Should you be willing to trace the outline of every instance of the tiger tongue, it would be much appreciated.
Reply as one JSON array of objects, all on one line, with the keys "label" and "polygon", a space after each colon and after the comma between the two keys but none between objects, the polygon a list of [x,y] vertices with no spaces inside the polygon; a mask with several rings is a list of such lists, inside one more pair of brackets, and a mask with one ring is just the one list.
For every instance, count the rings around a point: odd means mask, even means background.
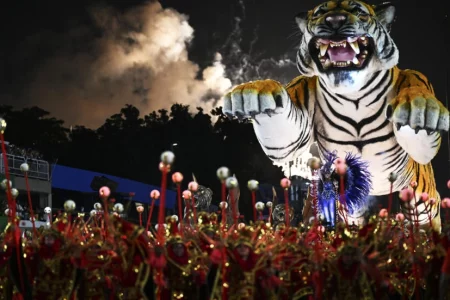
[{"label": "tiger tongue", "polygon": [[341,61],[345,62],[350,61],[352,61],[355,56],[355,53],[351,47],[329,47],[327,52],[331,61],[339,62]]}]

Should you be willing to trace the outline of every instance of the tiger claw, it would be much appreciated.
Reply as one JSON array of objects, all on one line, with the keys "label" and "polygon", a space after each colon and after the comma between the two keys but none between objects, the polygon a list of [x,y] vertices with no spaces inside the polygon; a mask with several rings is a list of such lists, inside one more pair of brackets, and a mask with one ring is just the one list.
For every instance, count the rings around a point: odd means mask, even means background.
[{"label": "tiger claw", "polygon": [[418,134],[421,129],[417,127],[414,129],[416,135],[417,134]]},{"label": "tiger claw", "polygon": [[402,125],[399,123],[395,123],[397,131],[399,131],[401,129]]},{"label": "tiger claw", "polygon": [[253,121],[254,119],[254,123],[255,121],[257,125],[261,124],[257,121],[256,116],[257,115],[259,114],[257,112],[253,112],[249,114],[251,115],[250,116]]}]

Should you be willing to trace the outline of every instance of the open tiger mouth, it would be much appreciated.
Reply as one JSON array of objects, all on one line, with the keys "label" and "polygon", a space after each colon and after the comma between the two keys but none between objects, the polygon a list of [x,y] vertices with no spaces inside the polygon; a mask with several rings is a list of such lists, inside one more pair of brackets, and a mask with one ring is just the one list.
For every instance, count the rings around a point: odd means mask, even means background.
[{"label": "open tiger mouth", "polygon": [[310,49],[312,50],[313,56],[316,61],[325,71],[333,68],[350,68],[359,69],[364,67],[369,60],[372,53],[371,49],[372,41],[368,36],[350,36],[352,37],[340,38],[315,38],[310,45]]}]

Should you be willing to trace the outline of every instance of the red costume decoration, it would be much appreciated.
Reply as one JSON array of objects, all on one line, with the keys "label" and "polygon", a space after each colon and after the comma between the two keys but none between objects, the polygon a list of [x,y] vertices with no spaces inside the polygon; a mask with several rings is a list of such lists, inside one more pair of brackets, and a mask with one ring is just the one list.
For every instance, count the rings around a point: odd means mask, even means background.
[{"label": "red costume decoration", "polygon": [[195,264],[198,262],[194,254],[189,252],[189,248],[183,239],[179,231],[179,225],[175,219],[168,216],[167,221],[170,234],[166,246],[167,264],[164,269],[164,274],[166,285],[161,292],[161,300],[184,299],[197,299],[200,285],[204,283],[206,279],[206,274],[202,266]]}]

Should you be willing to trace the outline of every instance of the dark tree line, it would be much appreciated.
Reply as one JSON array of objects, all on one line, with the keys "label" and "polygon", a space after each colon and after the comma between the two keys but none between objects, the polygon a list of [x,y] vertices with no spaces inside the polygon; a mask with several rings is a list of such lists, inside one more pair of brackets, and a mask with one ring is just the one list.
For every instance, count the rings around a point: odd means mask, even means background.
[{"label": "dark tree line", "polygon": [[[25,108],[21,110],[16,110],[9,106],[0,106],[0,115],[9,123],[4,138],[17,147],[36,150],[49,162],[113,175],[154,185],[160,185],[161,175],[158,166],[161,152],[168,150],[175,152],[176,160],[173,171],[180,171],[185,177],[183,188],[191,181],[193,173],[201,184],[212,188],[215,196],[213,202],[217,204],[220,200],[220,184],[216,176],[216,170],[222,166],[227,166],[237,177],[241,186],[241,211],[247,215],[251,210],[250,196],[246,186],[248,180],[253,179],[270,184],[279,185],[279,180],[283,175],[279,168],[273,166],[270,160],[264,154],[255,136],[251,123],[227,119],[220,108],[216,108],[209,115],[200,108],[194,113],[190,112],[188,106],[176,104],[169,110],[161,110],[142,116],[136,107],[127,105],[118,113],[108,118],[102,126],[95,130],[80,126],[66,128],[63,121],[51,116],[49,112],[37,107]],[[217,118],[216,122],[212,122],[212,117]]]}]

